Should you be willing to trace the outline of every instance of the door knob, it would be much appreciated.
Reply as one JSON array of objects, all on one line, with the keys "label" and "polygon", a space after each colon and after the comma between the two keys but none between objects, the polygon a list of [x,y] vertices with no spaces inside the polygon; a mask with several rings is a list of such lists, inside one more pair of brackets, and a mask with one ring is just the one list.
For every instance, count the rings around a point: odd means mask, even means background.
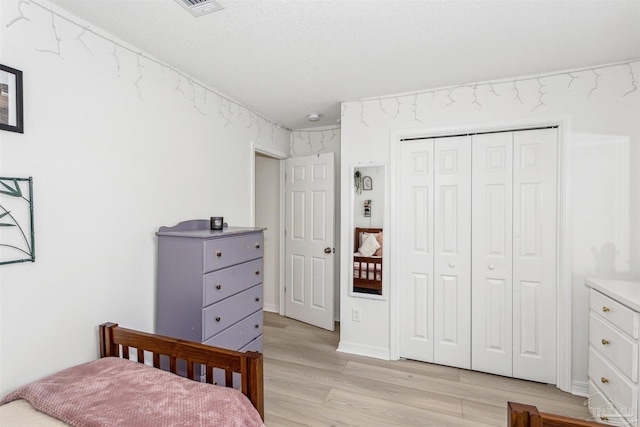
[{"label": "door knob", "polygon": [[326,247],[324,250],[324,253],[329,254],[333,251],[331,249],[330,247]]}]

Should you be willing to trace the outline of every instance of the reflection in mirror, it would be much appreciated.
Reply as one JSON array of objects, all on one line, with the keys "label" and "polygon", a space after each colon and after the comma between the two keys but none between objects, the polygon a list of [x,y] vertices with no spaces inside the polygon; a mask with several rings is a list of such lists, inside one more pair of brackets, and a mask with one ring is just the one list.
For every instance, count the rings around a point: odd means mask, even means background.
[{"label": "reflection in mirror", "polygon": [[358,296],[374,298],[383,298],[383,236],[386,206],[385,200],[386,178],[386,169],[384,164],[368,164],[364,165],[353,165],[352,170],[353,181],[352,202],[353,263],[351,296]]}]

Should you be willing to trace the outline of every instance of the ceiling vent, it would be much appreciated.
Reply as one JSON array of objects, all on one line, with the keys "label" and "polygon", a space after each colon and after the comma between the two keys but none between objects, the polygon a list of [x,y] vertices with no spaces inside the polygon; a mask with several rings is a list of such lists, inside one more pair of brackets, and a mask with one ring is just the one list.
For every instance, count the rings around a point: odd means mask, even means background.
[{"label": "ceiling vent", "polygon": [[182,6],[187,10],[193,15],[197,17],[210,13],[218,11],[224,8],[214,0],[176,0],[176,2]]}]

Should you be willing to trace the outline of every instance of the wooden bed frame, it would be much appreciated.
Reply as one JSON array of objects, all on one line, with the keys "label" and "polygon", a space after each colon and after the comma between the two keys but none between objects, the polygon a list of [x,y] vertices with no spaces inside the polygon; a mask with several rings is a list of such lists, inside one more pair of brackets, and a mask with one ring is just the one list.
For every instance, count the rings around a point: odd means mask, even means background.
[{"label": "wooden bed frame", "polygon": [[[354,291],[358,290],[380,295],[382,294],[382,257],[376,258],[372,257],[356,256],[354,255],[353,260],[354,265],[352,274],[353,278],[353,287]],[[354,243],[354,254],[359,252],[360,240],[360,234],[364,232],[375,234],[384,231],[380,228],[355,228]],[[374,269],[373,280],[370,280],[368,273],[369,269],[369,264],[374,264]],[[358,277],[355,277],[356,265],[357,262]],[[379,281],[376,277],[379,271],[380,276]],[[365,263],[365,267],[362,267],[363,263]]]},{"label": "wooden bed frame", "polygon": [[511,402],[508,402],[508,422],[510,427],[597,427],[602,427],[603,424],[557,415],[541,412],[539,412],[535,406]]},{"label": "wooden bed frame", "polygon": [[239,373],[241,377],[241,390],[249,399],[264,421],[264,394],[263,371],[263,357],[261,353],[249,351],[244,353],[210,346],[203,344],[122,328],[114,323],[106,323],[99,326],[100,348],[100,357],[119,357],[129,359],[130,348],[137,352],[137,361],[143,364],[145,360],[145,352],[152,353],[153,366],[160,369],[161,359],[168,359],[170,372],[177,374],[177,360],[187,361],[187,377],[193,380],[200,381],[200,373],[196,365],[206,366],[206,382],[213,384],[213,368],[224,370],[227,387],[233,387],[233,373]]}]

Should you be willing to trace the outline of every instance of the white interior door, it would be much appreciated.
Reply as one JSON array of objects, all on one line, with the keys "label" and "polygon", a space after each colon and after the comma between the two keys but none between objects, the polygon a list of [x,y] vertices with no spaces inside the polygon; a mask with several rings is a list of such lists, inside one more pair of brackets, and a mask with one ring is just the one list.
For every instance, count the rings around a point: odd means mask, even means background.
[{"label": "white interior door", "polygon": [[400,317],[400,356],[411,359],[433,362],[433,321],[434,317],[433,306],[433,278],[434,268],[433,264],[434,166],[434,139],[402,142],[401,155],[400,195],[402,208],[400,213],[400,298],[402,306]]},{"label": "white interior door", "polygon": [[434,362],[469,369],[471,365],[471,221],[471,136],[461,136],[458,137],[439,138],[435,140],[434,203],[434,303],[433,307],[434,319]]},{"label": "white interior door", "polygon": [[286,169],[285,198],[285,316],[293,318],[329,330],[334,331],[334,156],[332,152],[315,156],[290,158],[285,161]]},{"label": "white interior door", "polygon": [[557,190],[557,128],[514,132],[513,162],[514,166],[513,193],[513,377],[556,384],[556,278],[557,256],[556,234]]},{"label": "white interior door", "polygon": [[473,292],[471,309],[472,313],[472,369],[508,376],[512,375],[512,181],[512,146],[513,134],[509,132],[478,135],[473,136],[472,208],[473,213],[472,232],[472,272]]}]

